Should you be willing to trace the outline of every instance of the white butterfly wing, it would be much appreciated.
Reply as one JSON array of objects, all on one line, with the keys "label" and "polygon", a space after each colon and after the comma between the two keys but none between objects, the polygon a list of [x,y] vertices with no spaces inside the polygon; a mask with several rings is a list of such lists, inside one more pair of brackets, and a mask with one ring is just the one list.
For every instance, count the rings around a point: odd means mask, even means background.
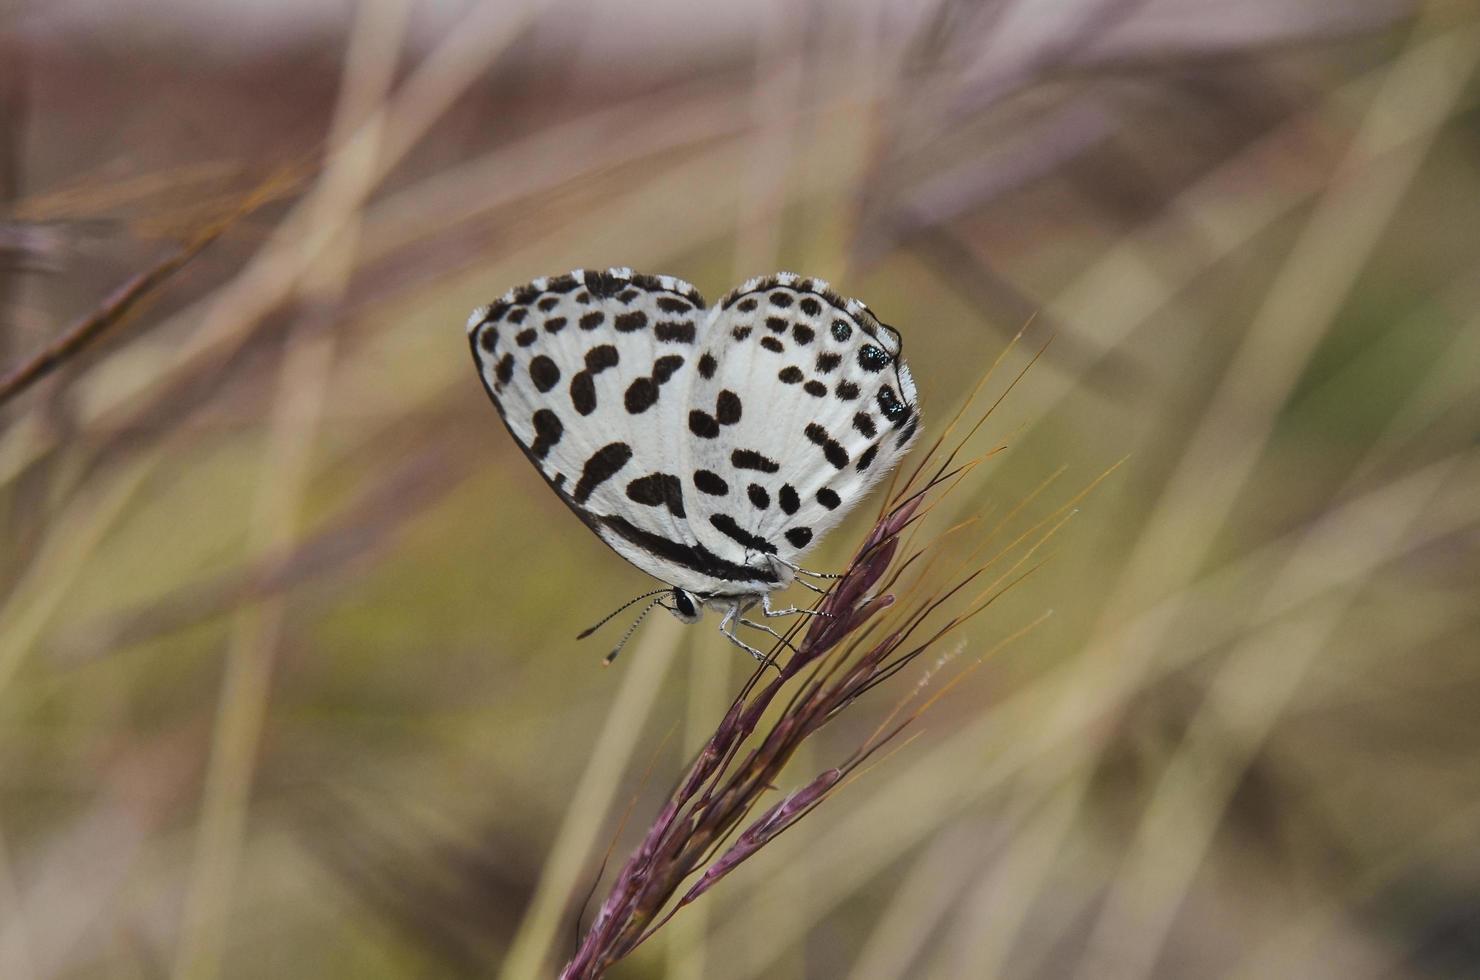
[{"label": "white butterfly wing", "polygon": [[689,395],[691,405],[686,426],[688,522],[704,547],[739,564],[765,564],[769,554],[791,562],[835,524],[900,460],[918,431],[917,388],[900,356],[898,336],[859,302],[836,296],[824,282],[784,273],[746,283],[710,311]]},{"label": "white butterfly wing", "polygon": [[731,563],[706,549],[691,529],[687,506],[694,493],[684,484],[678,432],[687,431],[688,395],[706,314],[704,300],[691,285],[671,277],[637,275],[624,268],[602,272],[584,270],[531,282],[474,313],[468,324],[471,347],[483,383],[513,437],[560,496],[613,549],[641,569],[670,584],[705,594],[725,583],[742,583],[752,591],[763,591],[775,575]]}]

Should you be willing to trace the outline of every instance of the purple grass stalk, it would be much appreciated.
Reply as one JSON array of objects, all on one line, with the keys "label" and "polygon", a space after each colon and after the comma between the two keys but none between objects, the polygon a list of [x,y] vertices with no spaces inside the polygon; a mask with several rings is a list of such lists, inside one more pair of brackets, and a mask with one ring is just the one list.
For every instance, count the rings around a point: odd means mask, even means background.
[{"label": "purple grass stalk", "polygon": [[[899,653],[906,631],[899,628],[870,643],[865,625],[894,603],[893,595],[868,595],[894,564],[902,532],[916,516],[930,491],[945,481],[939,480],[891,507],[872,530],[847,570],[817,607],[829,615],[812,617],[803,639],[773,677],[760,670],[750,678],[687,771],[620,872],[575,953],[560,975],[566,980],[598,977],[641,945],[679,909],[706,893],[711,887],[826,799],[854,769],[906,727],[914,716],[866,741],[840,765],[830,768],[764,810],[735,835],[800,746],[836,714],[901,665]],[[743,748],[783,689],[792,692],[778,716],[747,751]],[[923,646],[901,656],[907,661],[923,652]]]},{"label": "purple grass stalk", "polygon": [[[966,674],[959,674],[931,697],[909,708],[913,693],[900,700],[870,736],[846,758],[746,821],[802,744],[841,711],[898,672],[1027,577],[1037,566],[1019,570],[1068,518],[1059,515],[1109,474],[1109,470],[1061,509],[975,569],[960,567],[943,584],[905,602],[901,614],[880,616],[896,604],[893,593],[872,594],[881,581],[886,590],[933,545],[916,548],[896,564],[904,532],[925,514],[926,500],[950,493],[965,475],[1004,446],[957,465],[956,458],[1006,393],[951,443],[952,435],[994,371],[990,367],[962,408],[891,499],[843,575],[824,596],[803,631],[797,619],[782,645],[794,651],[770,676],[768,664],[753,673],[696,757],[619,873],[560,977],[564,980],[594,980],[639,947],[685,905],[696,900],[754,854],[824,802],[859,767],[898,736]],[[1008,551],[1036,535],[1026,553],[970,600],[967,587]],[[924,621],[954,599],[964,604],[922,640],[910,639]],[[764,733],[756,730],[783,690],[789,694]],[[1005,641],[1030,631],[1042,617]]]}]

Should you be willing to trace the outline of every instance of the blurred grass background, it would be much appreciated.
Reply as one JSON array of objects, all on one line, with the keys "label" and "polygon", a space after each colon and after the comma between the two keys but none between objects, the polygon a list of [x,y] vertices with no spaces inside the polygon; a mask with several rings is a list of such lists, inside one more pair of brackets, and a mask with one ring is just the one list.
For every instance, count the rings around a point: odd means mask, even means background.
[{"label": "blurred grass background", "polygon": [[[0,408],[0,977],[538,976],[572,948],[577,908],[614,833],[618,861],[749,668],[710,630],[652,622],[612,670],[573,635],[648,583],[581,528],[521,457],[475,381],[462,330],[468,310],[537,275],[616,264],[688,278],[711,300],[748,276],[784,268],[828,278],[902,330],[931,438],[1022,324],[1053,344],[988,423],[987,440],[1010,445],[951,504],[994,521],[1063,467],[1044,500],[1062,500],[1129,453],[1057,541],[1054,561],[968,632],[965,659],[1053,608],[1049,623],[984,665],[929,716],[919,738],[846,789],[616,971],[621,977],[1480,977],[1480,492],[1480,14],[1466,2],[1195,0],[741,2],[317,3],[301,5],[9,3],[0,32],[0,374],[24,363],[129,280],[249,201],[254,207],[119,325]],[[831,534],[814,565],[844,562],[868,515]],[[831,736],[842,755],[872,720],[860,714]]]}]

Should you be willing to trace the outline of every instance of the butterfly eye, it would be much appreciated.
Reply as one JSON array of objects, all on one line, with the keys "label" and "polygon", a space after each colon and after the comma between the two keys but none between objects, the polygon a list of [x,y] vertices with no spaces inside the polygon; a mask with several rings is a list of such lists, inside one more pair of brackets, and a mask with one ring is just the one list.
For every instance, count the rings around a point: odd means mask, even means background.
[{"label": "butterfly eye", "polygon": [[695,605],[687,592],[681,589],[674,589],[673,596],[675,607],[684,619],[690,619],[696,617],[697,611]]}]

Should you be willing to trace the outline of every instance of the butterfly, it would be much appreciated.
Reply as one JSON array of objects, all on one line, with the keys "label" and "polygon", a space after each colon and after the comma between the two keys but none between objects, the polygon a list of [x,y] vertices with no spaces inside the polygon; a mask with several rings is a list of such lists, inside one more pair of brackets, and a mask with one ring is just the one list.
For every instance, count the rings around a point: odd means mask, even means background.
[{"label": "butterfly", "polygon": [[474,311],[467,321],[468,338],[481,381],[513,438],[563,501],[614,551],[667,586],[631,601],[654,597],[607,659],[609,663],[647,613],[660,604],[685,623],[699,622],[706,607],[722,613],[719,631],[761,661],[765,656],[735,635],[736,624],[779,634],[743,616],[759,602],[767,618],[810,611],[772,608],[770,594],[798,581],[818,592],[797,560],[899,461],[918,432],[917,389],[901,354],[900,338],[861,302],[839,296],[822,280],[783,273],[749,280],[710,308],[692,285],[676,278],[615,268],[539,278]]}]

